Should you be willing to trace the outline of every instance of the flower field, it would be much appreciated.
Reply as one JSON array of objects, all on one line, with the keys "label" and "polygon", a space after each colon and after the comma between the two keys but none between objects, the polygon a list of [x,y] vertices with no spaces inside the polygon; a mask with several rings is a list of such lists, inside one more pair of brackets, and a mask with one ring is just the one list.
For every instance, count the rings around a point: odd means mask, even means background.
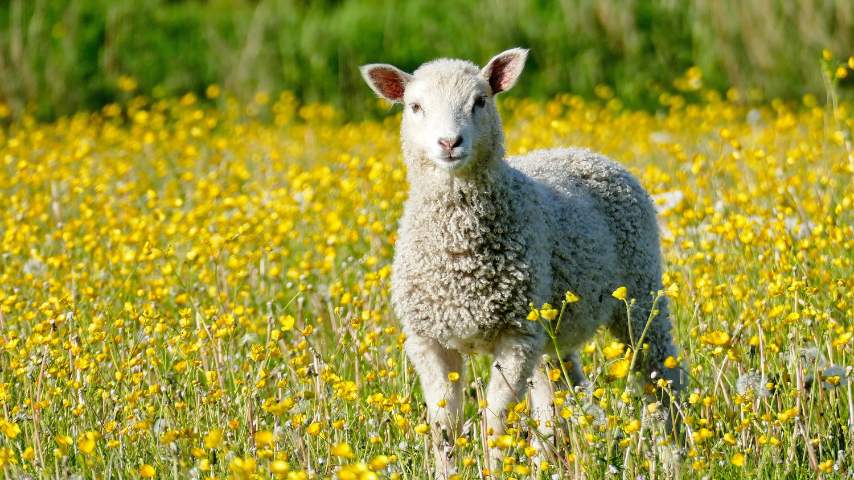
[{"label": "flower field", "polygon": [[[381,122],[343,123],[334,109],[322,104],[301,105],[288,93],[273,97],[261,91],[250,105],[220,99],[223,108],[212,108],[191,94],[172,101],[138,99],[42,125],[27,117],[0,130],[0,460],[7,478],[139,478],[430,479],[426,412],[413,370],[402,350],[403,334],[390,306],[388,289],[396,226],[408,190],[398,140],[399,112]],[[605,153],[633,170],[659,202],[665,259],[664,289],[671,301],[682,356],[669,363],[691,375],[684,406],[683,438],[667,440],[654,417],[658,405],[626,385],[629,348],[602,334],[584,348],[582,362],[594,385],[592,392],[570,392],[554,371],[556,421],[566,426],[551,441],[556,453],[536,468],[525,401],[512,407],[510,435],[491,440],[480,437],[482,387],[489,359],[475,355],[448,382],[466,382],[465,429],[452,443],[458,478],[482,478],[489,441],[507,450],[503,478],[787,478],[854,475],[852,370],[854,159],[851,152],[852,106],[830,95],[827,106],[810,94],[798,102],[748,103],[735,88],[724,94],[694,89],[699,104],[688,103],[687,96],[662,94],[658,113],[624,111],[607,87],[599,87],[595,102],[564,94],[544,103],[512,98],[501,101],[510,154],[555,146],[582,145]],[[686,90],[701,73],[688,71]]]}]

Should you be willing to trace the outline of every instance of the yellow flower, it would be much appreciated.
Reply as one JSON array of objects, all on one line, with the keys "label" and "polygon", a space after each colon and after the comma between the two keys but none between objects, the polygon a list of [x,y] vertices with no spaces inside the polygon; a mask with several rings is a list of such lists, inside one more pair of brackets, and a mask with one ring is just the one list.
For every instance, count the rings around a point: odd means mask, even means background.
[{"label": "yellow flower", "polygon": [[101,437],[100,433],[96,431],[91,431],[81,435],[78,439],[78,448],[82,453],[86,454],[90,454],[94,449],[96,445],[96,441]]},{"label": "yellow flower", "polygon": [[676,360],[673,356],[668,356],[664,363],[665,367],[670,368],[676,368],[678,364]]},{"label": "yellow flower", "polygon": [[627,296],[627,288],[625,287],[619,287],[619,288],[615,290],[612,294],[612,296],[620,300],[625,300]]},{"label": "yellow flower", "polygon": [[551,321],[555,319],[559,313],[558,309],[553,309],[550,304],[544,304],[540,312],[540,315],[547,320]]},{"label": "yellow flower", "polygon": [[610,375],[611,375],[617,378],[622,378],[626,376],[630,365],[628,361],[624,360],[620,360],[613,363],[610,368]]},{"label": "yellow flower", "polygon": [[735,446],[737,444],[737,440],[731,433],[727,432],[722,439],[724,443],[731,446]]},{"label": "yellow flower", "polygon": [[700,341],[705,344],[720,345],[724,345],[729,342],[730,336],[726,332],[720,331],[713,331],[713,332],[700,336]]},{"label": "yellow flower", "polygon": [[798,410],[797,406],[787,410],[783,412],[778,413],[777,416],[780,422],[785,422],[794,417],[798,415]]},{"label": "yellow flower", "polygon": [[409,420],[401,415],[395,415],[395,422],[400,428],[404,429],[408,427],[410,423]]},{"label": "yellow flower", "polygon": [[11,448],[2,448],[0,451],[0,467],[5,467],[10,464],[16,464],[18,463],[15,458],[15,454]]},{"label": "yellow flower", "polygon": [[389,462],[389,457],[385,455],[377,455],[374,459],[370,461],[369,465],[372,470],[381,470],[385,468]]},{"label": "yellow flower", "polygon": [[205,448],[211,449],[216,448],[221,444],[222,440],[222,429],[216,429],[211,431],[205,436],[204,441]]},{"label": "yellow flower", "polygon": [[355,456],[352,451],[350,446],[346,443],[337,443],[332,449],[332,454],[339,457],[351,459],[356,457]]},{"label": "yellow flower", "polygon": [[282,460],[274,460],[269,466],[270,472],[276,475],[283,475],[288,473],[290,469],[289,465],[286,461]]},{"label": "yellow flower", "polygon": [[10,438],[14,438],[21,433],[20,428],[16,422],[9,422],[5,420],[0,420],[0,428],[6,436]]},{"label": "yellow flower", "polygon": [[567,291],[565,296],[567,304],[568,303],[573,303],[579,301],[579,297],[577,296],[573,293],[569,291]]},{"label": "yellow flower", "polygon": [[641,426],[641,425],[640,421],[635,419],[628,423],[625,427],[625,431],[627,434],[631,434],[636,432],[640,430]]},{"label": "yellow flower", "polygon": [[527,320],[532,321],[538,321],[540,317],[540,312],[536,309],[532,309],[527,316]]},{"label": "yellow flower", "polygon": [[137,81],[132,77],[123,75],[118,78],[117,85],[121,90],[126,91],[131,91],[137,88]]},{"label": "yellow flower", "polygon": [[153,466],[147,464],[143,464],[140,468],[139,475],[143,478],[151,478],[155,476],[156,471]]},{"label": "yellow flower", "polygon": [[168,444],[174,441],[178,436],[179,432],[176,430],[168,430],[160,437],[160,444]]},{"label": "yellow flower", "polygon": [[416,433],[421,434],[425,434],[429,432],[430,431],[430,427],[428,425],[424,424],[420,424],[416,426],[415,425],[414,429]]},{"label": "yellow flower", "polygon": [[450,382],[454,383],[458,381],[460,377],[459,373],[456,372],[452,372],[448,374],[448,378]]},{"label": "yellow flower", "polygon": [[279,319],[281,326],[282,331],[289,331],[294,328],[295,321],[294,317],[290,315],[282,316]]},{"label": "yellow flower", "polygon": [[207,98],[212,99],[218,98],[221,92],[221,88],[216,84],[212,84],[207,87],[205,91]]},{"label": "yellow flower", "polygon": [[677,284],[673,283],[667,287],[665,291],[666,295],[670,297],[675,297],[679,292],[679,288]]},{"label": "yellow flower", "polygon": [[256,444],[260,449],[268,445],[273,441],[274,435],[272,432],[264,430],[266,431],[259,431],[255,433],[254,438]]},{"label": "yellow flower", "polygon": [[614,358],[620,356],[623,352],[625,348],[625,344],[618,342],[611,342],[608,347],[603,348],[603,353],[606,358]]},{"label": "yellow flower", "polygon": [[558,369],[553,369],[548,372],[549,379],[553,382],[557,382],[561,377],[561,371]]},{"label": "yellow flower", "polygon": [[257,465],[254,458],[250,457],[244,458],[236,457],[228,464],[228,468],[233,473],[235,480],[249,480],[255,472]]},{"label": "yellow flower", "polygon": [[336,475],[341,480],[377,480],[378,476],[374,472],[370,471],[368,465],[360,462],[354,464],[346,465],[339,469]]},{"label": "yellow flower", "polygon": [[494,441],[495,447],[503,450],[508,448],[513,445],[512,436],[504,434],[500,436]]},{"label": "yellow flower", "polygon": [[839,337],[833,340],[832,343],[833,346],[838,347],[847,344],[851,339],[853,335],[854,337],[854,332],[846,332],[839,335]]},{"label": "yellow flower", "polygon": [[735,453],[731,459],[731,463],[736,466],[740,467],[744,465],[745,459],[744,455],[741,453]]},{"label": "yellow flower", "polygon": [[306,428],[307,433],[308,433],[314,436],[318,435],[320,431],[320,424],[315,422],[316,423],[312,423]]}]

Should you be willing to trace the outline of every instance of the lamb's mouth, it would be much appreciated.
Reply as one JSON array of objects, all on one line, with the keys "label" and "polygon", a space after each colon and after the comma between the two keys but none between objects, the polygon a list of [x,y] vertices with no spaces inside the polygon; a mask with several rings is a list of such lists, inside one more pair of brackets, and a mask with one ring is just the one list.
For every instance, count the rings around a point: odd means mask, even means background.
[{"label": "lamb's mouth", "polygon": [[466,161],[469,157],[469,153],[462,153],[455,155],[447,155],[440,157],[440,164],[445,167],[454,168],[460,165]]}]

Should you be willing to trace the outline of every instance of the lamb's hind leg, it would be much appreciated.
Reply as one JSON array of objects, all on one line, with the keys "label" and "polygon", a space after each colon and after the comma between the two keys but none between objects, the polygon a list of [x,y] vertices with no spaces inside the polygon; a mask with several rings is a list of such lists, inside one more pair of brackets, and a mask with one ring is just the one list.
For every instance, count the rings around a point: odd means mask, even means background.
[{"label": "lamb's hind leg", "polygon": [[[448,479],[456,470],[448,454],[459,432],[459,417],[462,393],[462,382],[450,382],[448,376],[452,372],[462,373],[463,363],[461,354],[457,351],[446,349],[435,340],[411,334],[405,342],[405,349],[419,377],[428,411],[428,419],[431,425],[436,473],[436,479]],[[445,403],[443,407],[438,406],[444,399]]]},{"label": "lamb's hind leg", "polygon": [[[664,417],[667,433],[678,434],[680,427],[680,419],[677,402],[679,393],[685,386],[685,374],[678,364],[673,368],[666,366],[666,360],[670,357],[678,358],[678,348],[673,344],[671,331],[673,327],[671,322],[667,297],[662,295],[654,305],[654,309],[658,312],[653,314],[653,299],[650,295],[643,299],[638,299],[631,309],[631,329],[625,309],[618,309],[609,330],[622,342],[629,346],[636,345],[636,350],[642,356],[638,358],[637,368],[642,375],[637,379],[641,387],[647,383],[655,384],[657,397],[663,407],[660,416]],[[666,383],[662,388],[658,382],[663,379]]]}]

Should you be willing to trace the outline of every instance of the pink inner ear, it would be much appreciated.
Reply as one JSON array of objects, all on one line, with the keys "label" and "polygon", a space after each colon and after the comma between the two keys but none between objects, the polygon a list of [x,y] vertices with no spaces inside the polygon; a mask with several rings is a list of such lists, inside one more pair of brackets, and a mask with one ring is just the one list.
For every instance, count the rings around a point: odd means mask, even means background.
[{"label": "pink inner ear", "polygon": [[490,65],[490,70],[488,78],[490,86],[495,94],[505,91],[513,87],[517,79],[520,72],[519,64],[520,60],[518,56],[514,55],[510,55],[495,59],[492,65]]},{"label": "pink inner ear", "polygon": [[381,93],[387,99],[400,102],[403,98],[405,86],[403,80],[397,72],[379,68],[370,71],[369,75],[375,86]]}]

